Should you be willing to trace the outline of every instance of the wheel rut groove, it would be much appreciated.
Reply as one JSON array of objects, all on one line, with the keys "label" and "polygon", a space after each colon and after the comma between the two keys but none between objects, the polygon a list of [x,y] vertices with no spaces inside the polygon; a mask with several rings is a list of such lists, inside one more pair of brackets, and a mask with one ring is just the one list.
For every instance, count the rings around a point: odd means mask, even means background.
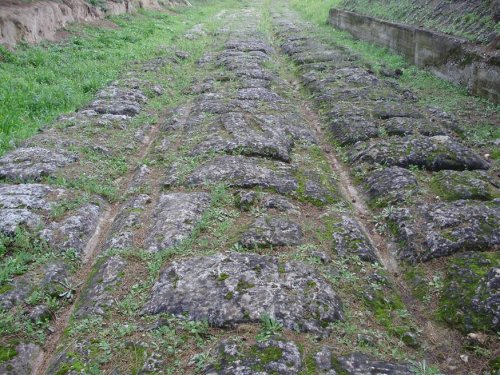
[{"label": "wheel rut groove", "polygon": [[[180,49],[139,65],[99,93],[89,106],[60,119],[50,128],[0,159],[0,212],[0,231],[14,239],[26,236],[44,261],[31,262],[24,273],[11,275],[0,295],[1,307],[26,328],[36,325],[47,337],[14,331],[0,343],[16,353],[0,364],[0,372],[47,374],[105,373],[118,374],[415,374],[430,363],[449,374],[469,374],[487,367],[479,353],[463,359],[464,345],[475,337],[492,356],[498,354],[493,333],[498,326],[498,185],[491,172],[491,163],[458,139],[453,116],[419,105],[413,93],[399,85],[396,79],[380,76],[367,69],[356,54],[323,38],[317,27],[302,20],[287,1],[237,4],[203,20],[175,42]],[[478,284],[473,291],[461,290],[453,276]],[[449,327],[435,317],[459,308],[462,316],[448,316]],[[162,104],[165,95],[178,95],[175,106]],[[188,88],[175,86],[188,73],[192,79]],[[17,239],[8,246],[25,251]],[[453,177],[458,187],[444,185]],[[452,297],[444,301],[437,290]]]}]

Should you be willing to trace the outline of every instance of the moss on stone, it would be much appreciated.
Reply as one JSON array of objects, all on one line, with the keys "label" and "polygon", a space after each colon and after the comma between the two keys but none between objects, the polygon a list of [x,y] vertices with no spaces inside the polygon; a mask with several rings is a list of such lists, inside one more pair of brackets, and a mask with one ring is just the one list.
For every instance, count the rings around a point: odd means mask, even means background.
[{"label": "moss on stone", "polygon": [[0,363],[7,361],[11,359],[17,355],[17,350],[16,352],[15,348],[8,346],[0,346]]},{"label": "moss on stone", "polygon": [[427,297],[428,287],[427,283],[425,279],[425,274],[422,269],[418,266],[408,266],[407,270],[405,270],[404,274],[404,278],[406,282],[408,282],[412,289],[414,297],[423,302]]},{"label": "moss on stone", "polygon": [[437,318],[464,332],[477,331],[487,331],[491,330],[492,315],[484,311],[477,311],[473,304],[478,304],[485,300],[488,296],[482,292],[480,286],[484,283],[484,279],[491,268],[500,266],[500,253],[471,253],[456,258],[450,261],[446,274],[443,291],[439,303],[437,313]]},{"label": "moss on stone", "polygon": [[338,375],[350,375],[348,371],[344,369],[338,359],[333,356],[332,355],[331,362],[332,368],[334,369],[337,374]]},{"label": "moss on stone", "polygon": [[265,365],[270,363],[273,362],[278,361],[282,358],[283,354],[283,350],[279,348],[274,346],[270,346],[262,350],[257,350],[257,358],[260,360],[261,364]]},{"label": "moss on stone", "polygon": [[463,171],[459,172],[449,171],[440,171],[432,176],[430,183],[431,190],[442,199],[446,201],[453,201],[463,199],[471,199],[488,200],[493,198],[493,190],[492,188],[484,176],[475,171]]},{"label": "moss on stone", "polygon": [[239,292],[243,292],[254,287],[255,285],[248,282],[244,280],[239,280],[236,290]]},{"label": "moss on stone", "polygon": [[283,350],[275,346],[269,346],[262,349],[257,346],[253,346],[250,350],[250,355],[254,358],[255,362],[251,367],[253,371],[264,372],[271,374],[273,374],[276,372],[271,372],[265,367],[269,364],[281,360],[283,356]]},{"label": "moss on stone", "polygon": [[404,318],[398,319],[399,313],[406,310],[405,306],[399,295],[395,292],[387,288],[383,288],[383,289],[371,291],[371,297],[365,299],[367,305],[373,313],[376,321],[387,329],[388,333],[400,339],[406,334],[413,331],[412,327],[404,321]]},{"label": "moss on stone", "polygon": [[3,285],[0,285],[0,295],[8,292],[14,289],[15,288],[11,285],[7,284]]},{"label": "moss on stone", "polygon": [[318,370],[317,367],[316,362],[312,354],[311,354],[307,356],[306,357],[303,362],[303,370],[298,374],[303,375],[312,375],[317,374]]},{"label": "moss on stone", "polygon": [[225,280],[230,276],[226,273],[222,273],[218,276],[217,280],[219,281],[223,281]]}]

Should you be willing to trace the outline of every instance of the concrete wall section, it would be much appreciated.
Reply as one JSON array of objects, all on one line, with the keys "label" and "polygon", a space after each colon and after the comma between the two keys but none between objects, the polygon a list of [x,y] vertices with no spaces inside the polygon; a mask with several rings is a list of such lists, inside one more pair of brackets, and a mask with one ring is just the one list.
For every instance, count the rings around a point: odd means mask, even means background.
[{"label": "concrete wall section", "polygon": [[462,39],[416,27],[388,22],[371,17],[336,9],[331,9],[328,23],[341,30],[348,31],[356,38],[378,44],[404,56],[408,61],[418,66],[425,67],[439,77],[459,85],[465,86],[471,94],[485,97],[494,102],[500,103],[500,52],[496,51],[488,53]]}]

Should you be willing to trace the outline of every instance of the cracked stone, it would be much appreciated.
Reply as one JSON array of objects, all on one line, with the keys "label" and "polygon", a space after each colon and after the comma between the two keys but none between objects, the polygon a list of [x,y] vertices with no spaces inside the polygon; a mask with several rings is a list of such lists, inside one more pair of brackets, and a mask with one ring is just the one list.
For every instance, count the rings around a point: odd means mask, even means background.
[{"label": "cracked stone", "polygon": [[394,210],[389,217],[397,226],[398,238],[406,244],[400,248],[399,253],[400,258],[415,262],[424,262],[434,258],[444,257],[458,252],[469,251],[498,250],[500,243],[500,233],[498,229],[500,225],[500,204],[492,202],[488,204],[476,201],[462,201],[448,203],[424,204],[414,209],[404,208]]},{"label": "cracked stone", "polygon": [[249,188],[260,187],[267,189],[275,189],[280,193],[291,193],[297,190],[298,186],[297,180],[293,176],[294,169],[288,164],[281,162],[273,162],[269,168],[262,164],[262,160],[257,158],[238,156],[220,156],[200,166],[187,178],[186,182],[188,186],[197,186],[205,184],[210,184],[222,182],[233,187]]},{"label": "cracked stone", "polygon": [[8,153],[0,159],[0,178],[7,178],[20,181],[33,180],[38,180],[42,177],[48,176],[52,176],[57,170],[78,160],[76,155],[61,153],[38,147],[25,147],[16,149]]},{"label": "cracked stone", "polygon": [[360,226],[354,218],[343,215],[340,222],[335,225],[333,235],[333,246],[335,250],[340,256],[353,255],[357,255],[361,260],[371,262],[376,262],[378,261],[375,250],[363,232]]},{"label": "cracked stone", "polygon": [[465,332],[482,332],[486,331],[497,332],[500,328],[500,260],[497,254],[485,255],[481,253],[464,253],[456,257],[446,271],[446,276],[444,280],[444,286],[441,293],[439,313],[445,321]]},{"label": "cracked stone", "polygon": [[134,243],[134,231],[142,225],[142,215],[144,211],[151,202],[151,197],[146,194],[142,194],[133,197],[129,200],[120,214],[113,223],[110,237],[107,241],[106,248],[124,249],[133,247]]},{"label": "cracked stone", "polygon": [[366,180],[367,192],[369,196],[372,200],[380,200],[390,202],[402,202],[409,196],[413,194],[417,191],[417,181],[412,172],[407,169],[395,166],[372,172]]},{"label": "cracked stone", "polygon": [[208,193],[178,193],[162,194],[156,206],[153,211],[152,220],[152,225],[145,243],[145,247],[152,252],[157,252],[164,249],[178,245],[181,241],[187,238],[201,219],[203,214],[210,206],[211,199]]},{"label": "cracked stone", "polygon": [[350,355],[338,358],[339,364],[348,374],[353,375],[414,375],[414,372],[410,366],[406,364],[396,363],[375,359],[372,357],[362,353],[354,353]]},{"label": "cracked stone", "polygon": [[75,315],[79,318],[85,317],[91,315],[103,315],[107,309],[113,305],[115,301],[112,297],[111,291],[117,286],[123,276],[123,270],[125,269],[127,262],[121,257],[117,255],[107,259],[100,264],[90,280],[88,287],[84,289],[84,294],[80,300],[81,302]]},{"label": "cracked stone", "polygon": [[271,217],[264,216],[259,218],[251,224],[247,232],[244,233],[240,242],[244,247],[251,248],[262,246],[293,246],[301,244],[303,235],[300,225],[283,218]]},{"label": "cracked stone", "polygon": [[0,295],[0,307],[5,310],[9,310],[15,306],[25,301],[27,297],[31,294],[33,288],[28,281],[22,278],[14,280],[7,285],[7,291],[1,294]]},{"label": "cracked stone", "polygon": [[[473,199],[482,200],[489,200],[493,198],[495,188],[489,181],[488,175],[482,171],[454,171],[444,170],[437,173],[432,177],[431,184],[435,192],[445,200]],[[496,195],[499,195],[497,191]]]},{"label": "cracked stone", "polygon": [[350,158],[352,162],[363,162],[376,163],[391,166],[398,166],[406,168],[413,165],[425,168],[432,171],[437,171],[445,169],[456,170],[460,170],[488,169],[490,166],[488,162],[472,150],[460,144],[447,136],[426,137],[420,136],[413,136],[411,137],[391,137],[387,139],[379,140],[368,142],[360,142],[350,153]]},{"label": "cracked stone", "polygon": [[75,250],[79,255],[83,255],[86,249],[86,245],[92,236],[99,222],[99,218],[102,210],[101,206],[94,204],[86,204],[64,219],[60,222],[53,222],[47,225],[40,233],[41,237],[45,239],[52,247],[60,251]]},{"label": "cracked stone", "polygon": [[276,258],[254,254],[230,253],[175,261],[163,269],[159,279],[153,287],[151,297],[144,308],[144,313],[155,314],[165,312],[180,316],[186,315],[193,320],[207,320],[211,326],[226,327],[241,323],[258,322],[264,314],[268,314],[287,328],[298,331],[328,334],[328,323],[343,319],[341,303],[331,286],[311,266],[291,261],[280,264]]},{"label": "cracked stone", "polygon": [[266,375],[268,374],[287,375],[299,374],[302,366],[301,354],[296,344],[290,341],[272,340],[264,342],[258,343],[248,350],[241,349],[239,344],[232,340],[222,341],[218,348],[217,370],[212,366],[205,370],[204,374],[211,375],[232,375],[236,374],[245,375],[259,374]]}]

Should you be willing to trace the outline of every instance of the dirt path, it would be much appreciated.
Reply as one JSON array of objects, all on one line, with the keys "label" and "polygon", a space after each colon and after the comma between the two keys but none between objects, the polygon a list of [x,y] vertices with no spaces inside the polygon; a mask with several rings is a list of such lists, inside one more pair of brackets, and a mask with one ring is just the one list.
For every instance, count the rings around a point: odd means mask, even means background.
[{"label": "dirt path", "polygon": [[[140,64],[99,94],[92,104],[60,122],[0,160],[0,199],[7,222],[0,220],[2,232],[19,225],[28,233],[42,233],[50,248],[25,274],[16,276],[0,299],[18,325],[28,329],[7,334],[1,344],[9,350],[0,370],[37,374],[118,373],[211,374],[438,374],[483,374],[497,353],[495,330],[495,273],[498,268],[498,203],[492,199],[497,192],[487,171],[491,164],[459,140],[448,115],[419,106],[410,92],[393,79],[374,74],[350,51],[322,39],[317,29],[292,11],[287,1],[271,4],[266,2],[225,9],[191,29],[167,55]],[[454,178],[460,180],[460,199],[446,200],[432,189]],[[468,261],[475,271],[466,275],[475,288],[466,294],[452,278]],[[449,317],[456,330],[435,319],[446,292]],[[158,108],[162,95],[179,95],[178,107]],[[47,334],[47,339],[29,333],[34,325]],[[456,300],[460,300],[461,321],[453,317]],[[52,311],[52,319],[34,312]],[[191,78],[187,88],[180,85],[187,75]],[[441,187],[447,194],[454,186]]]}]

